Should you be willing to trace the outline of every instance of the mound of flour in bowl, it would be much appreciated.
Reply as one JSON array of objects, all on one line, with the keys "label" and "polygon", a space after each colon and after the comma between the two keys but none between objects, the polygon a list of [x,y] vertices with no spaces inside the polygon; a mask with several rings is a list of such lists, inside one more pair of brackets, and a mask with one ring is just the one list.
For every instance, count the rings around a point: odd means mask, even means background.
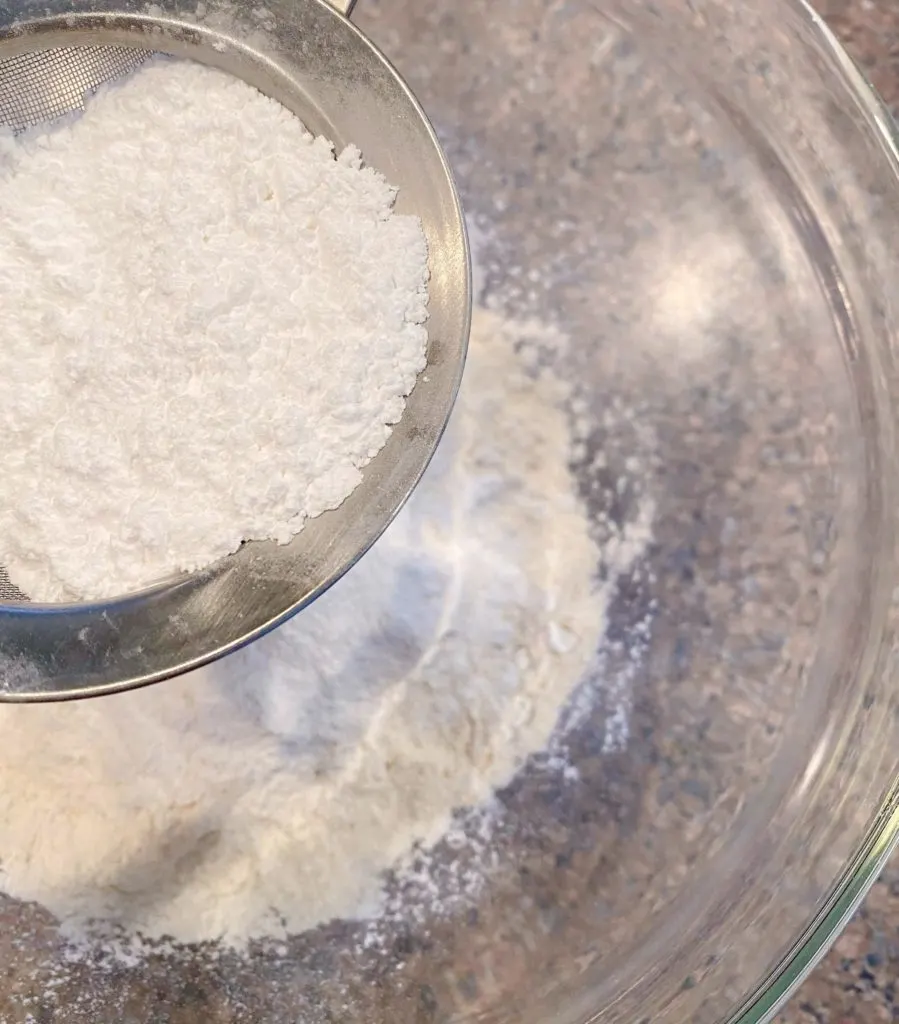
[{"label": "mound of flour in bowl", "polygon": [[114,596],[214,561],[250,539],[289,540],[308,519],[340,504],[361,481],[360,469],[383,447],[425,362],[428,256],[420,220],[392,212],[396,191],[350,147],[336,157],[327,140],[312,137],[289,111],[235,78],[194,63],[158,59],[92,97],[83,115],[19,136],[0,137],[0,290],[5,314],[0,352],[0,466],[5,498],[0,505],[0,559],[13,583],[33,599],[52,601]]},{"label": "mound of flour in bowl", "polygon": [[586,673],[604,636],[607,604],[620,569],[641,550],[617,534],[601,552],[591,539],[587,515],[569,467],[572,445],[568,387],[551,374],[535,371],[535,354],[560,347],[557,333],[476,310],[466,375],[449,430],[426,477],[388,532],[343,580],[280,630],[208,669],[140,691],[63,706],[0,706],[0,890],[47,907],[73,937],[118,926],[130,933],[185,941],[219,939],[240,948],[253,938],[296,933],[330,919],[376,917],[383,906],[382,872],[403,862],[414,846],[436,842],[451,824],[453,809],[479,804],[509,781],[528,755],[546,746],[567,698]]}]

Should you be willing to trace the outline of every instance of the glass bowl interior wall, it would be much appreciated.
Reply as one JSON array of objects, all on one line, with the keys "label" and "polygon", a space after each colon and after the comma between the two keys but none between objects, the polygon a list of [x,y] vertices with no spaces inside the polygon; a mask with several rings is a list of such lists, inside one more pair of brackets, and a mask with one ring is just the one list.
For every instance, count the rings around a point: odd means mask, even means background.
[{"label": "glass bowl interior wall", "polygon": [[624,794],[626,813],[591,838],[604,853],[567,942],[553,971],[528,965],[520,1003],[495,1010],[495,1019],[724,1020],[783,957],[871,842],[896,768],[893,680],[894,492],[893,343],[896,321],[892,235],[896,219],[896,165],[885,117],[819,21],[800,3],[523,3],[506,12],[469,5],[372,5],[361,17],[418,90],[446,141],[480,245],[482,299],[557,323],[574,339],[571,375],[589,383],[594,411],[622,399],[657,438],[656,531],[648,590],[655,607],[652,642],[635,687],[635,723],[627,753],[606,761],[592,781],[598,819],[609,815],[608,794]]}]

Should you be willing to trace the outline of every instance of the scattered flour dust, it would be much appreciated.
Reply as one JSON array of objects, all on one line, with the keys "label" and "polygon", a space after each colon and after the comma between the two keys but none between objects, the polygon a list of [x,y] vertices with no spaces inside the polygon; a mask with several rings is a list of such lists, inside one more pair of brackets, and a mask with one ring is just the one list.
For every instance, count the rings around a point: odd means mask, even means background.
[{"label": "scattered flour dust", "polygon": [[641,553],[650,529],[613,549],[614,565],[596,575],[604,554],[596,547],[571,471],[571,390],[534,357],[564,345],[558,334],[477,310],[463,388],[447,434],[422,484],[382,540],[338,585],[279,631],[210,668],[149,689],[65,706],[0,706],[0,889],[49,908],[70,938],[110,936],[117,927],[149,939],[165,936],[184,942],[217,938],[238,949],[256,937],[280,939],[334,918],[374,919],[397,912],[384,892],[384,871],[398,869],[410,893],[429,893],[427,849],[455,829],[453,811],[481,806],[477,842],[489,843],[491,794],[510,780],[529,754],[546,749],[567,700],[595,661],[616,576]]},{"label": "scattered flour dust", "polygon": [[0,284],[4,313],[0,366],[0,465],[7,499],[0,506],[0,557],[13,583],[34,599],[53,601],[114,596],[214,561],[249,539],[289,540],[309,518],[340,504],[362,479],[360,469],[383,447],[425,362],[428,257],[419,218],[393,214],[396,191],[350,147],[336,157],[329,141],[311,136],[289,111],[232,76],[189,62],[157,59],[94,95],[84,114],[20,136],[0,136]]}]

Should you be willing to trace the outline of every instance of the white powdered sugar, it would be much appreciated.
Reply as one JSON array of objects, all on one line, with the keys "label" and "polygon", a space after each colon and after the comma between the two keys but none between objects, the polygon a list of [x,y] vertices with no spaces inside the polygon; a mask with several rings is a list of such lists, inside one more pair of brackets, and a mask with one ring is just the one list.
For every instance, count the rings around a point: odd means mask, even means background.
[{"label": "white powdered sugar", "polygon": [[35,600],[68,600],[112,596],[212,562],[249,539],[289,540],[309,518],[339,504],[361,481],[360,470],[384,445],[426,360],[427,248],[419,219],[393,214],[395,190],[350,147],[336,157],[329,141],[312,137],[289,111],[231,76],[188,62],[158,59],[92,97],[85,113],[41,131],[0,138],[0,289],[4,311],[0,367],[0,463],[5,497],[0,506],[0,557],[13,583]]},{"label": "white powdered sugar", "polygon": [[[383,539],[332,590],[274,634],[206,670],[141,691],[65,706],[0,706],[0,888],[16,898],[44,904],[73,938],[123,928],[126,933],[184,941],[219,939],[239,949],[256,937],[280,938],[335,918],[369,918],[396,913],[382,882],[387,869],[408,870],[409,892],[428,892],[426,849],[452,829],[455,809],[489,805],[494,790],[509,781],[531,753],[546,748],[572,691],[594,670],[617,577],[640,555],[650,534],[648,520],[636,533],[612,535],[600,550],[570,467],[578,409],[569,387],[540,366],[543,354],[564,347],[558,333],[477,310],[462,392],[447,434],[425,479]],[[459,890],[477,897],[481,883],[472,875]],[[489,843],[490,814],[478,832]]]}]

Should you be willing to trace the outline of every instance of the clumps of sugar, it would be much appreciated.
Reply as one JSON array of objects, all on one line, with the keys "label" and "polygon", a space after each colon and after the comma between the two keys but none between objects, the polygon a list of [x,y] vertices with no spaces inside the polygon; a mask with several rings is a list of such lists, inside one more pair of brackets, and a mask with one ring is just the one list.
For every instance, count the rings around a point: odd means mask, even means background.
[{"label": "clumps of sugar", "polygon": [[4,298],[4,342],[0,349],[0,422],[5,500],[0,511],[0,558],[15,586],[33,599],[49,601],[109,598],[211,563],[250,539],[290,540],[310,518],[339,505],[360,483],[362,469],[384,445],[425,362],[428,267],[427,244],[419,219],[394,213],[396,190],[351,148],[336,156],[328,140],[313,137],[289,111],[235,78],[198,64],[158,58],[95,94],[82,115],[16,137],[0,135],[0,293]]}]

